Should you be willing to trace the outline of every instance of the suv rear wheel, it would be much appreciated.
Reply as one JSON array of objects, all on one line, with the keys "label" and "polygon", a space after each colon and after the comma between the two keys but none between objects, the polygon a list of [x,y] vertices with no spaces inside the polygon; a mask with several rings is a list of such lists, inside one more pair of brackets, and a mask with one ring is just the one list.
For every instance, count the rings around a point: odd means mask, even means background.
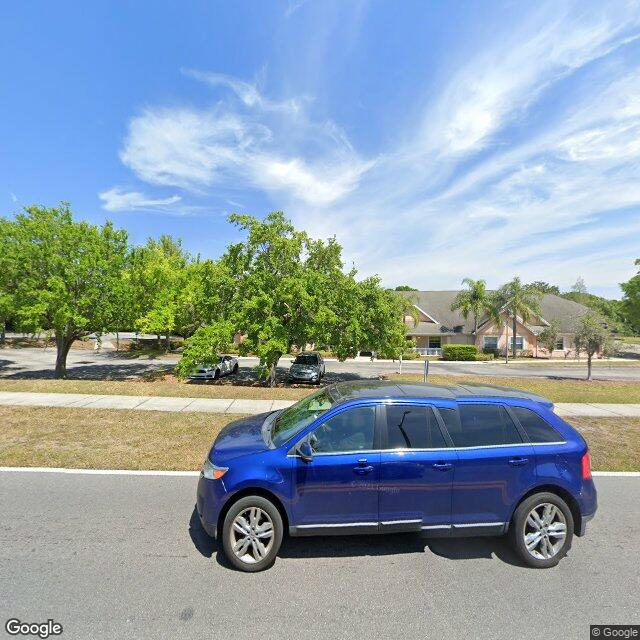
[{"label": "suv rear wheel", "polygon": [[566,503],[556,494],[546,492],[532,495],[521,503],[515,511],[510,529],[510,535],[512,543],[519,556],[527,565],[537,568],[546,568],[555,566],[566,554],[570,548],[573,536],[574,524],[571,511]]},{"label": "suv rear wheel", "polygon": [[224,520],[222,534],[223,549],[227,558],[235,568],[248,572],[256,572],[267,568],[273,564],[282,541],[283,533],[283,525],[280,513],[273,503],[260,496],[246,496],[231,506]]}]

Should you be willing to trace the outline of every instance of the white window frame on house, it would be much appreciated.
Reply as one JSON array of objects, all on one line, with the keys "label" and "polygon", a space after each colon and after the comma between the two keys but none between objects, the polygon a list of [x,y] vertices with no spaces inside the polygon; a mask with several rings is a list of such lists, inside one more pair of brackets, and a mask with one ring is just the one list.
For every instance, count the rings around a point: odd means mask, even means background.
[{"label": "white window frame on house", "polygon": [[[499,337],[500,336],[483,336],[483,349],[498,349]],[[495,340],[495,345],[488,345],[487,342],[488,339],[492,341]]]},{"label": "white window frame on house", "polygon": [[[565,338],[566,337],[562,336],[557,339],[555,346],[555,350],[565,350]],[[562,346],[557,346],[560,344]]]},{"label": "white window frame on house", "polygon": [[441,348],[442,344],[442,340],[441,336],[429,336],[427,340],[427,344],[428,348]]},{"label": "white window frame on house", "polygon": [[[520,336],[516,335],[516,351],[521,350],[519,351],[524,350],[525,346],[525,341],[523,336]],[[511,347],[512,344],[512,338],[513,337],[509,338],[509,343]]]}]

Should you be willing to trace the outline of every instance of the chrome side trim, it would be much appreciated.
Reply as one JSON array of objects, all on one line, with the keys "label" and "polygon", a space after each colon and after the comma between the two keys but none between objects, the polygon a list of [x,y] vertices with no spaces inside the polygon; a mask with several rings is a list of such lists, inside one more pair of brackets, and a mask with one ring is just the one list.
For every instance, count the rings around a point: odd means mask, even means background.
[{"label": "chrome side trim", "polygon": [[407,524],[414,524],[419,523],[422,521],[419,519],[410,519],[408,520],[399,520],[385,521],[381,521],[380,524],[385,525]]},{"label": "chrome side trim", "polygon": [[459,528],[492,527],[503,526],[507,523],[503,522],[491,522],[487,523],[477,523],[455,524],[451,525],[455,528]]},{"label": "chrome side trim", "polygon": [[357,523],[337,523],[315,524],[309,524],[297,525],[297,529],[308,528],[324,528],[347,527],[376,526],[378,526],[378,522],[361,522]]},{"label": "chrome side trim", "polygon": [[[497,445],[483,445],[464,447],[459,447],[421,448],[403,448],[370,450],[359,450],[339,452],[332,452],[314,453],[314,457],[327,456],[369,454],[405,452],[427,452],[450,451],[465,450],[488,449],[495,449],[513,447],[544,446],[554,446],[567,444],[567,441],[559,441],[557,442],[548,442],[542,443],[526,442]],[[298,458],[299,456],[295,454],[287,454],[287,457],[293,457]]]},{"label": "chrome side trim", "polygon": [[448,529],[452,529],[452,525],[428,525],[426,526],[422,526],[421,529],[424,530]]}]

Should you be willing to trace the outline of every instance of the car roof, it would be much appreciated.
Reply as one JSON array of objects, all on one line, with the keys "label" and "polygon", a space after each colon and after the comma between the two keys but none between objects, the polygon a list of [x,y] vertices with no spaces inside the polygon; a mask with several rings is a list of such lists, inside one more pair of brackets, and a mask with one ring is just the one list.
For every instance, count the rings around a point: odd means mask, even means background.
[{"label": "car roof", "polygon": [[472,383],[466,383],[454,385],[439,385],[427,383],[396,382],[380,380],[358,380],[336,383],[326,388],[329,393],[339,402],[363,398],[392,398],[399,399],[404,398],[457,400],[462,399],[515,398],[528,400],[548,405],[553,403],[541,396],[521,390],[506,387]]}]

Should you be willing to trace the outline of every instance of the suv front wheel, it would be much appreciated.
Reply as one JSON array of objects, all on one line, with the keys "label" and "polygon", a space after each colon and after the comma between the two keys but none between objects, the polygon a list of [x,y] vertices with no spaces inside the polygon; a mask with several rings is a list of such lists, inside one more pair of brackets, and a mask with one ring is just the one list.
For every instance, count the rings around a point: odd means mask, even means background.
[{"label": "suv front wheel", "polygon": [[222,539],[224,552],[231,564],[236,568],[246,572],[256,572],[267,568],[273,564],[282,541],[283,533],[283,523],[280,513],[273,503],[260,496],[247,496],[232,505],[225,517],[222,529]]},{"label": "suv front wheel", "polygon": [[513,546],[521,559],[528,565],[535,568],[548,568],[557,565],[570,549],[574,530],[574,523],[571,511],[566,503],[556,493],[537,493],[523,501],[517,508],[514,514],[509,532]]}]

